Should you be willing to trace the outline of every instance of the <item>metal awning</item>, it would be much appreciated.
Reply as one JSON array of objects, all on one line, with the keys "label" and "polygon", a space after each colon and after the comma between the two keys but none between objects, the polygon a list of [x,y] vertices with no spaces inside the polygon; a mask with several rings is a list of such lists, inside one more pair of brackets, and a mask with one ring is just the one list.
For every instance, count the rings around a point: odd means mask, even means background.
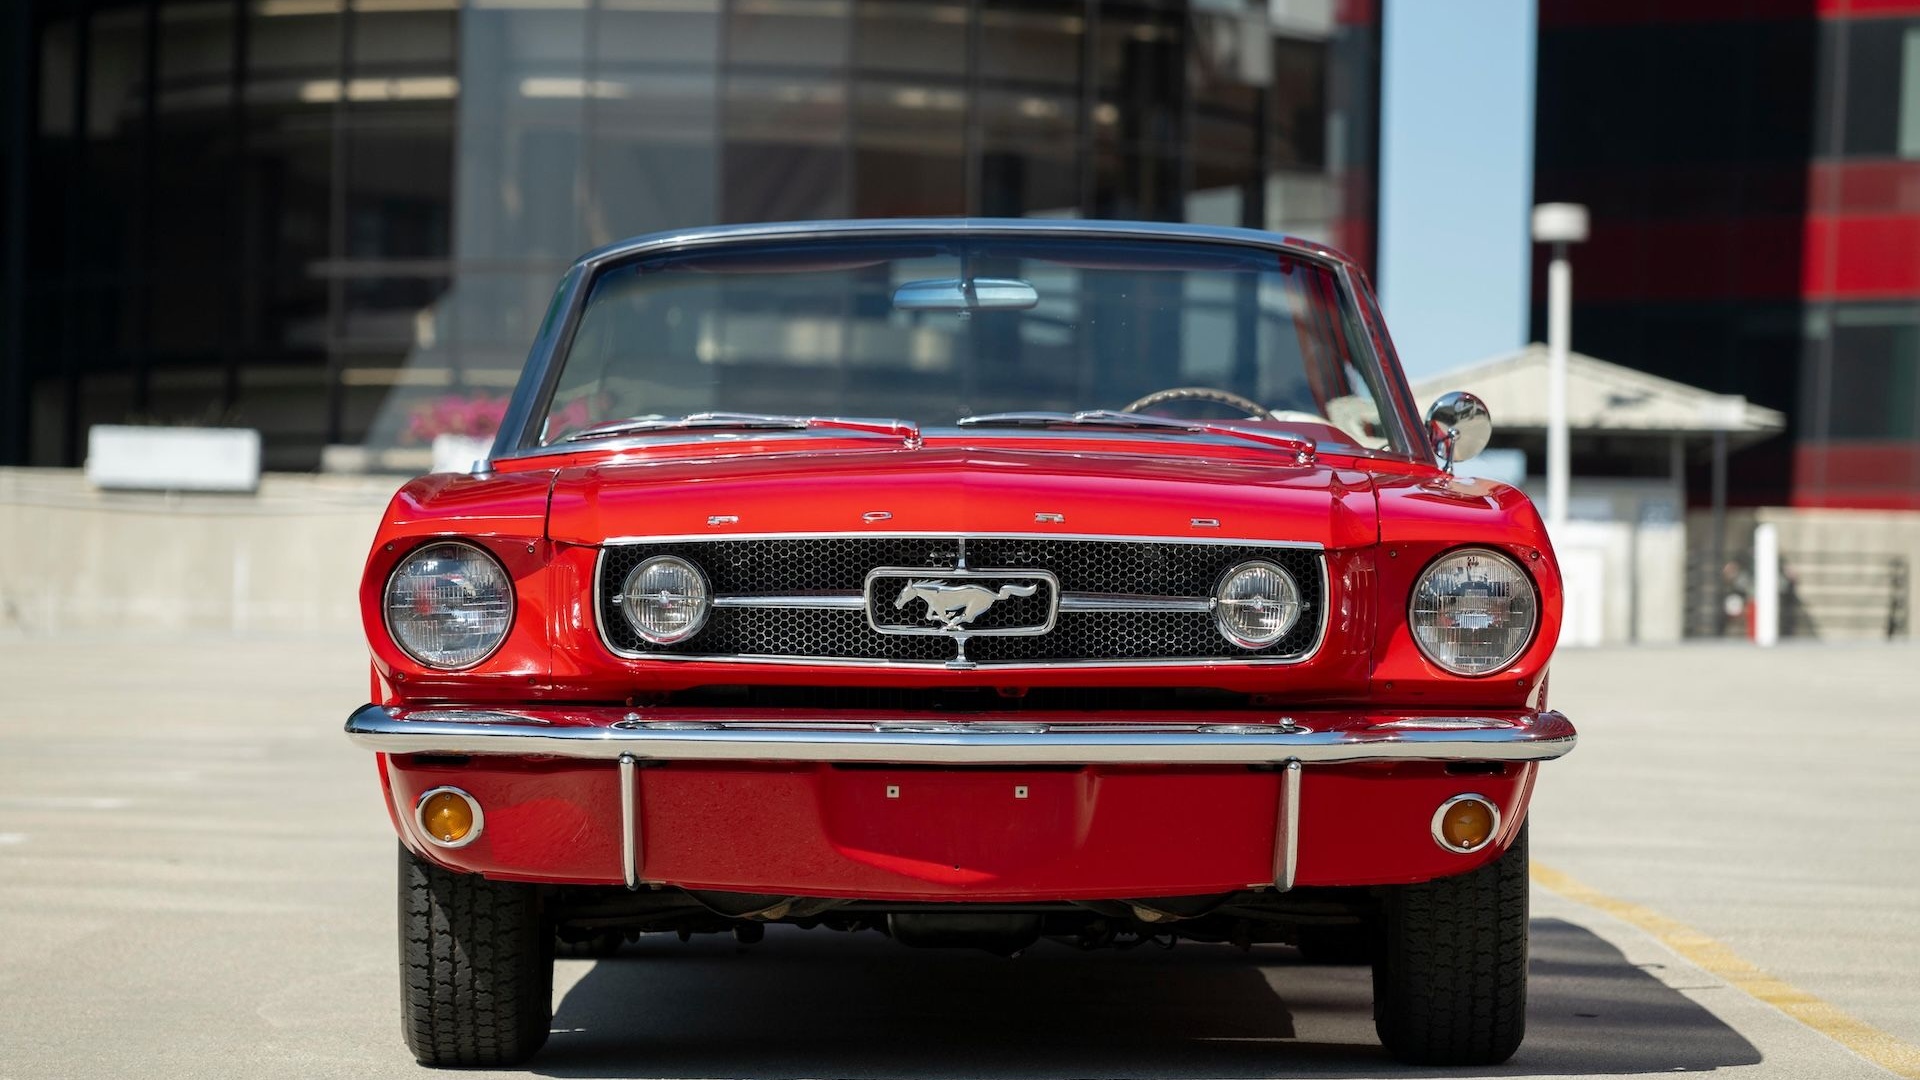
[{"label": "metal awning", "polygon": [[[1743,396],[1714,393],[1576,352],[1568,354],[1568,420],[1572,433],[1659,436],[1707,436],[1723,432],[1731,449],[1765,439],[1785,428],[1783,413],[1753,404]],[[1519,352],[1475,362],[1416,382],[1412,387],[1422,410],[1443,393],[1457,389],[1473,393],[1487,403],[1498,433],[1545,432],[1547,392],[1547,347],[1535,342]]]}]

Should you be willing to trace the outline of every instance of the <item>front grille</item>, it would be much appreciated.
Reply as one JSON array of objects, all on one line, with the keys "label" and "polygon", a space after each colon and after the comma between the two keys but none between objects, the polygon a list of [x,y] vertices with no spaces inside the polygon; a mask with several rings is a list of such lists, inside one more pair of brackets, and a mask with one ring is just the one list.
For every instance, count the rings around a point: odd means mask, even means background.
[{"label": "front grille", "polygon": [[[1326,603],[1322,556],[1317,550],[1245,544],[1002,537],[858,537],[645,541],[607,545],[598,574],[596,605],[608,646],[625,656],[746,659],[802,659],[932,665],[1018,665],[1112,661],[1116,662],[1294,660],[1313,650],[1323,627]],[[1293,575],[1301,591],[1303,611],[1288,635],[1264,649],[1246,650],[1227,642],[1207,610],[1072,610],[1076,598],[1095,598],[1117,608],[1135,601],[1204,602],[1225,570],[1253,558],[1273,561]],[[630,569],[654,555],[678,555],[703,569],[714,596],[750,605],[755,597],[831,601],[845,606],[717,606],[697,635],[667,646],[641,640],[613,600]],[[881,633],[870,626],[867,604],[877,604],[877,618],[890,630],[936,623],[902,617],[932,611],[918,601],[894,608],[903,578],[877,578],[869,597],[869,573],[884,568],[926,570],[926,577],[955,585],[978,582],[996,592],[1007,584],[1043,583],[1033,596],[1012,595],[981,612],[962,640],[949,633]],[[993,635],[992,630],[1035,629],[1045,621],[1042,604],[1061,603],[1052,628],[1044,633]],[[1050,597],[1047,578],[1021,572],[1043,572],[1057,580],[1058,594]],[[956,576],[963,555],[975,578]]]}]

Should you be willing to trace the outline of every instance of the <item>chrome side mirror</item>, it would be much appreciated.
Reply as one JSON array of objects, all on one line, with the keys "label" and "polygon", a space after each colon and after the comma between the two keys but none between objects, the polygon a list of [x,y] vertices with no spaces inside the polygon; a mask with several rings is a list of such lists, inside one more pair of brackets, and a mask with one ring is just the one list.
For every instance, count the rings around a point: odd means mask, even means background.
[{"label": "chrome side mirror", "polygon": [[1489,410],[1483,401],[1470,393],[1457,391],[1444,394],[1434,401],[1427,412],[1429,434],[1440,463],[1450,474],[1456,463],[1474,458],[1484,450],[1492,435],[1492,424]]}]

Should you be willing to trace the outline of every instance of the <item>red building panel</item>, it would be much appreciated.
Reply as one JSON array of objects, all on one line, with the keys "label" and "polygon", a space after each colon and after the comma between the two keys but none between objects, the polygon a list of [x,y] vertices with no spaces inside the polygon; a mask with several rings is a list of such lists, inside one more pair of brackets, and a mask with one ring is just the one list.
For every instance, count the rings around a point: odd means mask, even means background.
[{"label": "red building panel", "polygon": [[1920,3],[1913,0],[1817,0],[1816,6],[1819,16],[1824,19],[1869,18],[1881,18],[1920,15]]},{"label": "red building panel", "polygon": [[[1827,6],[1843,0],[1674,0],[1540,0],[1538,15],[1541,27],[1556,28],[1592,25],[1637,25],[1712,22],[1747,22],[1765,19],[1812,18],[1818,7],[1823,15]],[[1855,7],[1860,6],[1868,0],[1855,0]]]},{"label": "red building panel", "polygon": [[[1785,215],[1752,218],[1684,219],[1641,221],[1610,219],[1594,229],[1592,239],[1572,252],[1577,295],[1581,304],[1641,301],[1672,302],[1791,299],[1802,296],[1803,219]],[[1534,301],[1545,302],[1545,259],[1535,259]]]},{"label": "red building panel", "polygon": [[1920,161],[1826,161],[1813,163],[1808,176],[1807,205],[1818,213],[1836,217],[1860,215],[1896,216],[1920,215]]},{"label": "red building panel", "polygon": [[1793,505],[1805,507],[1833,507],[1863,509],[1920,510],[1920,445],[1910,441],[1883,441],[1836,443],[1802,443],[1795,448]]},{"label": "red building panel", "polygon": [[1810,299],[1853,300],[1901,299],[1920,295],[1920,215],[1889,216],[1809,217],[1806,223],[1803,295]]}]

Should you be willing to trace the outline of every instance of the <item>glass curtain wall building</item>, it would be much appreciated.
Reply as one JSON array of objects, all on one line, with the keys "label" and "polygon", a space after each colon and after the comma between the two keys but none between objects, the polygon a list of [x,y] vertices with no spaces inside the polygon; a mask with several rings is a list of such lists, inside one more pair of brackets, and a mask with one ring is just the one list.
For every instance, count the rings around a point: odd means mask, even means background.
[{"label": "glass curtain wall building", "polygon": [[1248,225],[1324,240],[1372,263],[1379,42],[1375,4],[1361,0],[145,0],[21,0],[0,17],[8,56],[0,187],[9,218],[0,386],[12,422],[0,424],[0,463],[77,465],[91,423],[234,423],[264,430],[268,468],[314,469],[333,447],[409,448],[441,431],[484,430],[504,400],[559,272],[580,251],[641,232],[718,222],[907,215],[1110,217]]},{"label": "glass curtain wall building", "polygon": [[[1788,434],[1734,455],[1728,493],[1735,504],[1920,510],[1920,3],[1903,0],[1780,0],[1742,5],[1625,5],[1587,0],[1543,0],[1540,13],[1535,181],[1537,200],[1586,202],[1593,212],[1592,240],[1574,250],[1575,349],[1719,392],[1738,393],[1789,415]],[[1544,334],[1544,249],[1536,249],[1533,334]],[[1704,462],[1690,490],[1707,491]]]}]

